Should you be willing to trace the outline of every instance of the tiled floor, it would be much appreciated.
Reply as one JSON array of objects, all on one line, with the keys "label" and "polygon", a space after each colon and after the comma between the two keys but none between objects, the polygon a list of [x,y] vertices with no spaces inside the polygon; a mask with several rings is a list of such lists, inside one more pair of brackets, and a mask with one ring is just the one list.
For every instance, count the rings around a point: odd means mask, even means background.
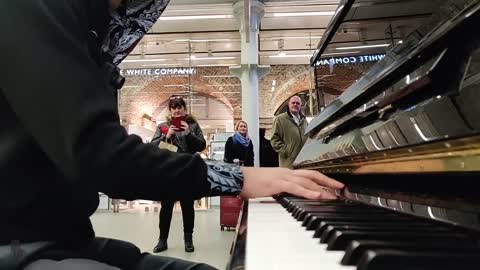
[{"label": "tiled floor", "polygon": [[[195,222],[194,237],[195,253],[187,253],[184,251],[183,236],[183,226],[181,212],[175,211],[172,220],[169,239],[168,243],[169,249],[158,254],[164,256],[170,256],[192,261],[207,263],[219,269],[225,269],[227,263],[229,258],[229,253],[234,235],[234,231],[220,231],[219,220],[219,209],[213,209],[204,211],[196,211]],[[140,210],[125,210],[118,213],[114,213],[100,210],[91,217],[97,236],[107,237],[129,241],[137,245],[142,251],[151,253],[158,239],[158,212],[147,212]]]}]

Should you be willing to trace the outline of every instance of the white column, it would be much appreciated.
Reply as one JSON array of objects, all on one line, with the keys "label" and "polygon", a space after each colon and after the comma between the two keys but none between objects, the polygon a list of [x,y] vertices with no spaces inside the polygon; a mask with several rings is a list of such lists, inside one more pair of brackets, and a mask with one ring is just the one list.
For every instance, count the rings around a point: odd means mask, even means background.
[{"label": "white column", "polygon": [[[270,66],[258,66],[258,42],[259,26],[264,14],[264,4],[257,0],[248,0],[250,1],[239,0],[234,6],[234,14],[240,26],[241,42],[241,66],[231,67],[230,70],[232,74],[240,78],[242,89],[242,119],[247,122],[249,129],[249,135],[251,138],[254,146],[255,162],[255,166],[259,167],[259,105],[258,96],[259,80],[270,71]],[[244,5],[246,2],[250,2],[250,17],[246,12],[247,10]]]}]

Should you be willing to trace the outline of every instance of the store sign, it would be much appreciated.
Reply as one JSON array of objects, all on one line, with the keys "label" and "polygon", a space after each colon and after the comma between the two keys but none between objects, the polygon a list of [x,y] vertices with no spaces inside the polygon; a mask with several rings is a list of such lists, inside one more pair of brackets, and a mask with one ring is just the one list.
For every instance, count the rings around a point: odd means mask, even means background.
[{"label": "store sign", "polygon": [[124,69],[120,70],[120,74],[125,77],[132,76],[165,76],[172,75],[170,76],[181,75],[191,75],[196,73],[196,69],[194,68],[149,68],[145,69]]},{"label": "store sign", "polygon": [[375,62],[381,60],[385,57],[385,54],[377,54],[375,55],[363,55],[359,56],[341,57],[336,57],[320,59],[317,63],[316,65],[319,66],[327,65],[342,64],[353,64],[360,63]]}]

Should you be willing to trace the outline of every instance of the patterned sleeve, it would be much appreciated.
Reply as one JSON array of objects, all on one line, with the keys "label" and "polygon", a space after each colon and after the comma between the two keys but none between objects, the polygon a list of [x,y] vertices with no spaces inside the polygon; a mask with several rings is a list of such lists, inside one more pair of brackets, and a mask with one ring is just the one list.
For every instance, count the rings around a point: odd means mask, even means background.
[{"label": "patterned sleeve", "polygon": [[104,41],[103,48],[111,57],[115,65],[120,64],[123,59],[130,53],[140,40],[151,28],[154,25],[168,5],[171,0],[130,0],[129,2],[125,1],[127,5],[112,13],[108,33]]},{"label": "patterned sleeve", "polygon": [[210,183],[211,189],[209,196],[230,195],[239,195],[243,187],[243,182],[244,178],[241,167],[239,165],[223,163],[219,163],[207,162],[208,170],[208,182]]}]

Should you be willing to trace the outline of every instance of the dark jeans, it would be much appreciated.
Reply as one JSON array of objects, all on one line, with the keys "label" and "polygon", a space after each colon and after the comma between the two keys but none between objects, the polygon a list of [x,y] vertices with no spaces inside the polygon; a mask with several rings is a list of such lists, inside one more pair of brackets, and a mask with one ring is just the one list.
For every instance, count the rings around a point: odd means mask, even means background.
[{"label": "dark jeans", "polygon": [[[157,256],[151,255],[147,253],[141,253],[138,247],[128,242],[117,240],[101,238],[96,238],[88,248],[80,250],[67,250],[56,247],[51,248],[39,253],[30,262],[28,269],[33,270],[58,269],[65,270],[70,269],[101,270],[110,268],[94,264],[98,262],[124,270],[214,270],[216,269],[208,265],[191,262],[169,257]],[[93,264],[85,264],[85,260],[89,261]],[[75,259],[84,259],[83,262]]]},{"label": "dark jeans", "polygon": [[[168,239],[169,232],[172,216],[175,201],[161,201],[161,209],[159,217],[160,217],[159,221],[160,237],[162,239]],[[194,208],[194,200],[180,200],[181,208],[182,212],[184,233],[188,233],[192,234],[194,226],[194,215],[195,217]]]}]

